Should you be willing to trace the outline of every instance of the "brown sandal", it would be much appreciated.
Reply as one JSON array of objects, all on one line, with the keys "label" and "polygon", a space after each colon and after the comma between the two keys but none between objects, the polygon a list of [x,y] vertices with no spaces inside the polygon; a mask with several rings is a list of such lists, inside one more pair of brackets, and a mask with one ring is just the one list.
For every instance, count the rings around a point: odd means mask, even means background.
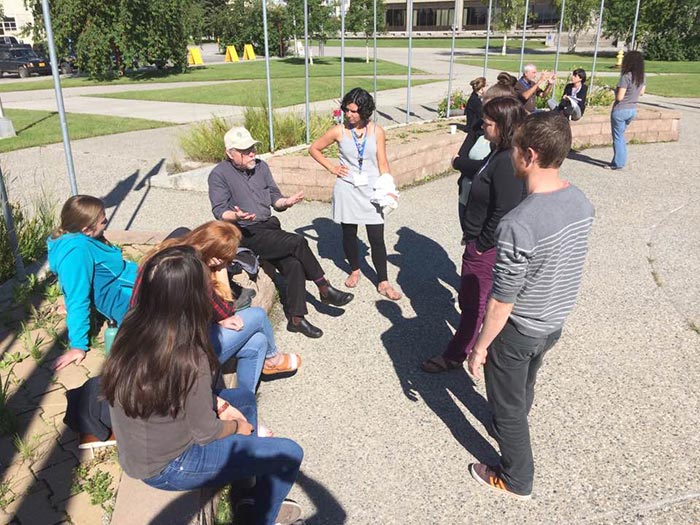
[{"label": "brown sandal", "polygon": [[432,357],[422,363],[421,368],[424,372],[431,373],[440,373],[456,369],[463,368],[463,363],[446,359],[441,354],[436,356]]},{"label": "brown sandal", "polygon": [[265,375],[269,375],[286,374],[297,371],[301,364],[301,356],[295,353],[291,354],[284,353],[286,354],[281,354],[282,358],[278,364],[274,366],[269,366],[265,364],[261,374]]}]

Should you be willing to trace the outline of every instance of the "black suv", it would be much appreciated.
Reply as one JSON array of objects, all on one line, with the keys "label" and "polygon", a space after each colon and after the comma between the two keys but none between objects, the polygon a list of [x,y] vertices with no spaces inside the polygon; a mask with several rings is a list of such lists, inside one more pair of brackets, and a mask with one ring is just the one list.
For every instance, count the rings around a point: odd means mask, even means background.
[{"label": "black suv", "polygon": [[14,45],[12,46],[0,45],[0,76],[5,73],[13,73],[17,74],[22,78],[26,78],[33,74],[42,75],[47,75],[51,74],[51,69],[49,60],[39,56],[35,53],[29,45]]}]

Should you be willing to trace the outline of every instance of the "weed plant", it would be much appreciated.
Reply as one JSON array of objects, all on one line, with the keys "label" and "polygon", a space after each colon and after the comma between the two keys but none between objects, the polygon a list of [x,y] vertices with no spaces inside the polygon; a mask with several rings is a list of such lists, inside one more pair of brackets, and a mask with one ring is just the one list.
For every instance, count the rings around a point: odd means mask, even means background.
[{"label": "weed plant", "polygon": [[[37,260],[46,253],[46,239],[56,225],[56,210],[55,203],[46,196],[42,195],[34,200],[30,206],[24,206],[17,202],[9,202],[20,254],[25,264],[29,264]],[[9,234],[4,218],[0,218],[0,282],[4,282],[15,275],[15,260],[9,242]]]},{"label": "weed plant", "polygon": [[[0,374],[0,435],[9,435],[16,431],[16,420],[14,414],[8,406],[9,396],[10,377],[13,369],[11,367],[9,373],[4,375]],[[0,495],[0,499],[2,499],[2,495]]]},{"label": "weed plant", "polygon": [[37,449],[39,444],[40,436],[36,434],[25,440],[16,434],[13,439],[13,444],[17,452],[23,461],[34,462],[37,458]]}]

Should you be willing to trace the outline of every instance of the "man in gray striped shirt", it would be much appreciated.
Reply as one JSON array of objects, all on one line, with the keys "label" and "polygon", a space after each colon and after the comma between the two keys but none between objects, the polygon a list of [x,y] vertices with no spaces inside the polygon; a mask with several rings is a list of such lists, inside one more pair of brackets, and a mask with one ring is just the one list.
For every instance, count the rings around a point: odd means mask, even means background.
[{"label": "man in gray striped shirt", "polygon": [[533,402],[536,375],[546,353],[559,339],[564,321],[574,306],[580,285],[594,213],[593,206],[579,189],[559,177],[559,168],[571,148],[571,133],[568,120],[556,113],[536,113],[529,116],[514,136],[513,162],[517,176],[527,181],[528,197],[500,221],[497,231],[497,260],[494,270],[494,282],[481,332],[468,360],[470,374],[480,377],[480,366],[484,365],[487,395],[493,416],[493,433],[500,447],[501,459],[498,467],[475,463],[469,466],[471,475],[480,483],[522,499],[529,499],[532,491],[534,468],[527,417]]}]

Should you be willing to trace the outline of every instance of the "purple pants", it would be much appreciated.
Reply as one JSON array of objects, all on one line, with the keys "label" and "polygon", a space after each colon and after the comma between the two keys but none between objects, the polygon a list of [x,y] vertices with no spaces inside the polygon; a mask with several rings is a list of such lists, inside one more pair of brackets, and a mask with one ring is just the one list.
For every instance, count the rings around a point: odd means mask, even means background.
[{"label": "purple pants", "polygon": [[476,252],[476,241],[469,241],[466,246],[462,261],[462,267],[460,287],[458,298],[461,311],[460,322],[454,335],[443,355],[444,359],[460,362],[464,362],[476,341],[484,318],[487,300],[493,284],[493,268],[495,264],[496,254],[495,246],[480,255]]}]

